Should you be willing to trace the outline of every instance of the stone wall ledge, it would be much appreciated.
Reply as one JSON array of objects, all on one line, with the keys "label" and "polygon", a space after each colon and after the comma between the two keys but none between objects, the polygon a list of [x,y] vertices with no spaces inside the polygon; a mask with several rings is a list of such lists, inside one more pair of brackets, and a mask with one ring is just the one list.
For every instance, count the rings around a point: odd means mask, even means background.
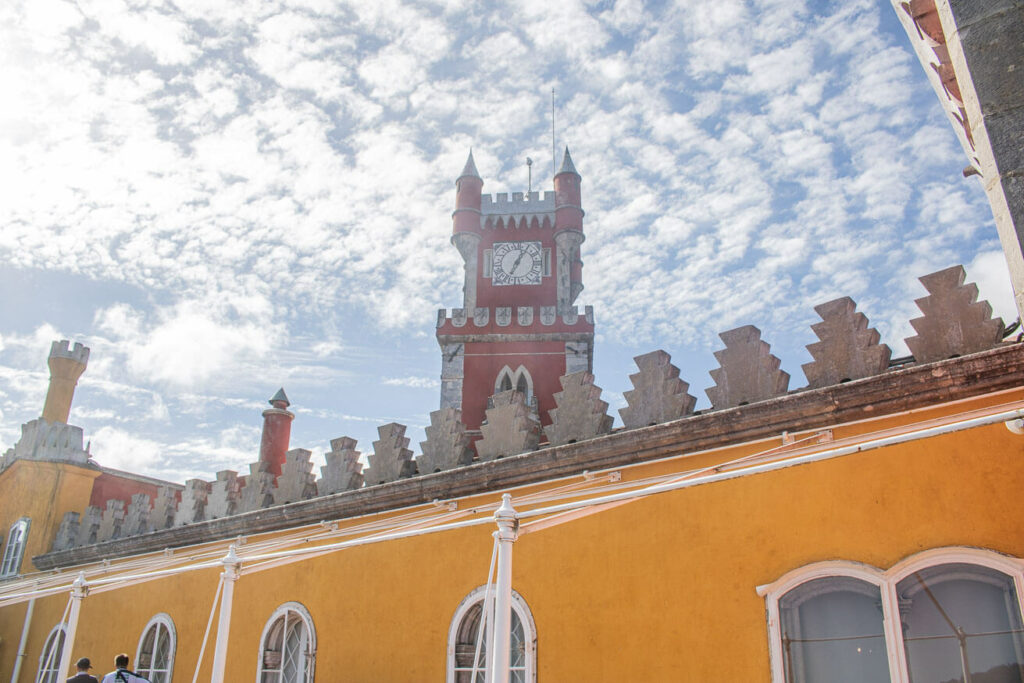
[{"label": "stone wall ledge", "polygon": [[1005,344],[992,350],[928,364],[913,365],[872,377],[817,389],[795,390],[783,396],[733,408],[707,412],[648,427],[618,431],[591,440],[552,447],[438,473],[429,474],[223,518],[33,557],[35,568],[47,570],[253,534],[271,532],[327,520],[337,520],[470,495],[611,468],[777,436],[784,432],[810,431],[1024,386],[1024,344]]}]

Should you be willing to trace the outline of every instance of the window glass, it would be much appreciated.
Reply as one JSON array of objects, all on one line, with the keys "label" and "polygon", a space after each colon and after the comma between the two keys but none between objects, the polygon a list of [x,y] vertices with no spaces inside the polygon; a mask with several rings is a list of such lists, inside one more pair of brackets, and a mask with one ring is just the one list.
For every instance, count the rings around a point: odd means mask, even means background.
[{"label": "window glass", "polygon": [[265,636],[261,651],[260,672],[260,683],[307,683],[312,680],[313,652],[310,630],[305,618],[297,609],[283,608],[277,612]]},{"label": "window glass", "polygon": [[9,530],[8,538],[0,568],[0,577],[14,576],[19,573],[28,529],[28,519],[22,519],[15,523]]},{"label": "window glass", "polygon": [[877,683],[890,681],[886,651],[880,590],[878,586],[850,577],[827,577],[807,582],[787,593],[779,601],[784,663],[787,683]]},{"label": "window glass", "polygon": [[174,656],[175,640],[170,619],[165,615],[161,615],[153,619],[145,631],[141,641],[136,659],[136,672],[147,678],[153,683],[170,683]]},{"label": "window glass", "polygon": [[965,564],[947,564],[922,569],[908,576],[897,584],[904,634],[904,647],[911,680],[916,683],[1021,683],[1024,647],[1018,598],[1012,578],[987,567]]},{"label": "window glass", "polygon": [[59,667],[65,638],[64,628],[57,626],[49,635],[44,646],[40,659],[40,665],[35,683],[59,683],[64,679],[60,677]]},{"label": "window glass", "polygon": [[[468,609],[459,626],[455,646],[455,663],[454,670],[456,683],[484,683],[486,664],[486,634],[479,632],[482,614],[482,602],[477,602]],[[510,681],[521,683],[526,682],[526,640],[521,619],[513,608],[510,659]],[[475,669],[472,664],[477,647],[478,632],[480,634],[479,655]],[[475,670],[476,678],[472,677]]]}]

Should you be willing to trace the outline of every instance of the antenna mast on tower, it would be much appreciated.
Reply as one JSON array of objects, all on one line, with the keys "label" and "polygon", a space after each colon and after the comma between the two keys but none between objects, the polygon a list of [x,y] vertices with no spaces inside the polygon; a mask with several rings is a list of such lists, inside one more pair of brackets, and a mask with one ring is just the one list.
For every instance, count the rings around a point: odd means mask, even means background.
[{"label": "antenna mast on tower", "polygon": [[552,87],[551,95],[552,117],[552,161],[553,175],[557,174],[556,159],[556,151],[555,128],[555,89]]}]

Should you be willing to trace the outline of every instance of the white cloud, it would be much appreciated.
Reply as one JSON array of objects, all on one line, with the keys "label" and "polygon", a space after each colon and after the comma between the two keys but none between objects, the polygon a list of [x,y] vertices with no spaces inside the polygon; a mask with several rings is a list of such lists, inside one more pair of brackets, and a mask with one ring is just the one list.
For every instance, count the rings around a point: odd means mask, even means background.
[{"label": "white cloud", "polygon": [[[753,321],[782,349],[800,349],[808,332],[792,322],[810,318],[812,304],[847,294],[864,303],[895,346],[913,312],[917,276],[962,261],[998,310],[1008,311],[990,215],[978,183],[956,176],[965,162],[892,17],[873,0],[832,3],[789,0],[691,0],[652,6],[633,1],[510,4],[367,2],[207,3],[183,0],[170,4],[38,1],[0,7],[0,183],[0,267],[84,278],[104,291],[83,305],[81,331],[95,351],[82,387],[82,419],[96,426],[111,409],[118,429],[144,425],[170,459],[218,446],[216,420],[258,419],[258,397],[286,382],[311,418],[368,424],[392,409],[340,403],[371,384],[424,399],[403,412],[423,417],[437,402],[396,387],[436,388],[436,380],[391,360],[416,351],[433,362],[432,308],[460,304],[461,259],[448,242],[454,180],[471,145],[488,193],[526,190],[525,155],[534,158],[534,188],[549,187],[550,89],[558,89],[557,146],[569,143],[584,185],[586,287],[579,303],[595,305],[601,337],[620,346],[678,343],[690,354],[717,345],[716,332]],[[0,401],[8,420],[28,419],[45,393],[45,351],[63,327],[80,332],[56,313],[31,311],[17,327],[0,325]],[[219,416],[187,429],[200,441],[179,448],[161,429],[201,417],[208,407]],[[309,439],[318,443],[344,428],[331,423]],[[598,378],[607,387],[626,378]]]},{"label": "white cloud", "polygon": [[988,301],[992,307],[994,316],[1002,318],[1008,325],[1015,321],[1019,316],[1014,299],[1008,268],[1003,251],[985,251],[977,254],[973,260],[966,267],[967,274],[966,281],[976,283],[979,289],[979,299]]},{"label": "white cloud", "polygon": [[199,302],[184,302],[160,313],[155,321],[149,321],[139,312],[124,303],[97,312],[98,328],[113,336],[127,358],[129,370],[139,379],[181,387],[195,387],[205,382],[221,380],[237,371],[242,364],[258,360],[269,351],[278,332],[274,327],[251,320],[235,320]]},{"label": "white cloud", "polygon": [[384,385],[405,387],[414,388],[435,389],[440,387],[440,380],[436,378],[412,376],[407,377],[393,378],[386,378],[381,381]]}]

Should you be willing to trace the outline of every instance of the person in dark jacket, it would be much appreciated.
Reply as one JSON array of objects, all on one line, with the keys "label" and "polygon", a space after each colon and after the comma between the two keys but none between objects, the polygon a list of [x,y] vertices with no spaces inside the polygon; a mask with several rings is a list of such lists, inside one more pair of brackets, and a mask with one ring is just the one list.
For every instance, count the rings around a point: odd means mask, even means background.
[{"label": "person in dark jacket", "polygon": [[89,658],[83,657],[76,662],[76,675],[67,679],[67,683],[99,683],[97,678],[88,673],[92,666]]}]

